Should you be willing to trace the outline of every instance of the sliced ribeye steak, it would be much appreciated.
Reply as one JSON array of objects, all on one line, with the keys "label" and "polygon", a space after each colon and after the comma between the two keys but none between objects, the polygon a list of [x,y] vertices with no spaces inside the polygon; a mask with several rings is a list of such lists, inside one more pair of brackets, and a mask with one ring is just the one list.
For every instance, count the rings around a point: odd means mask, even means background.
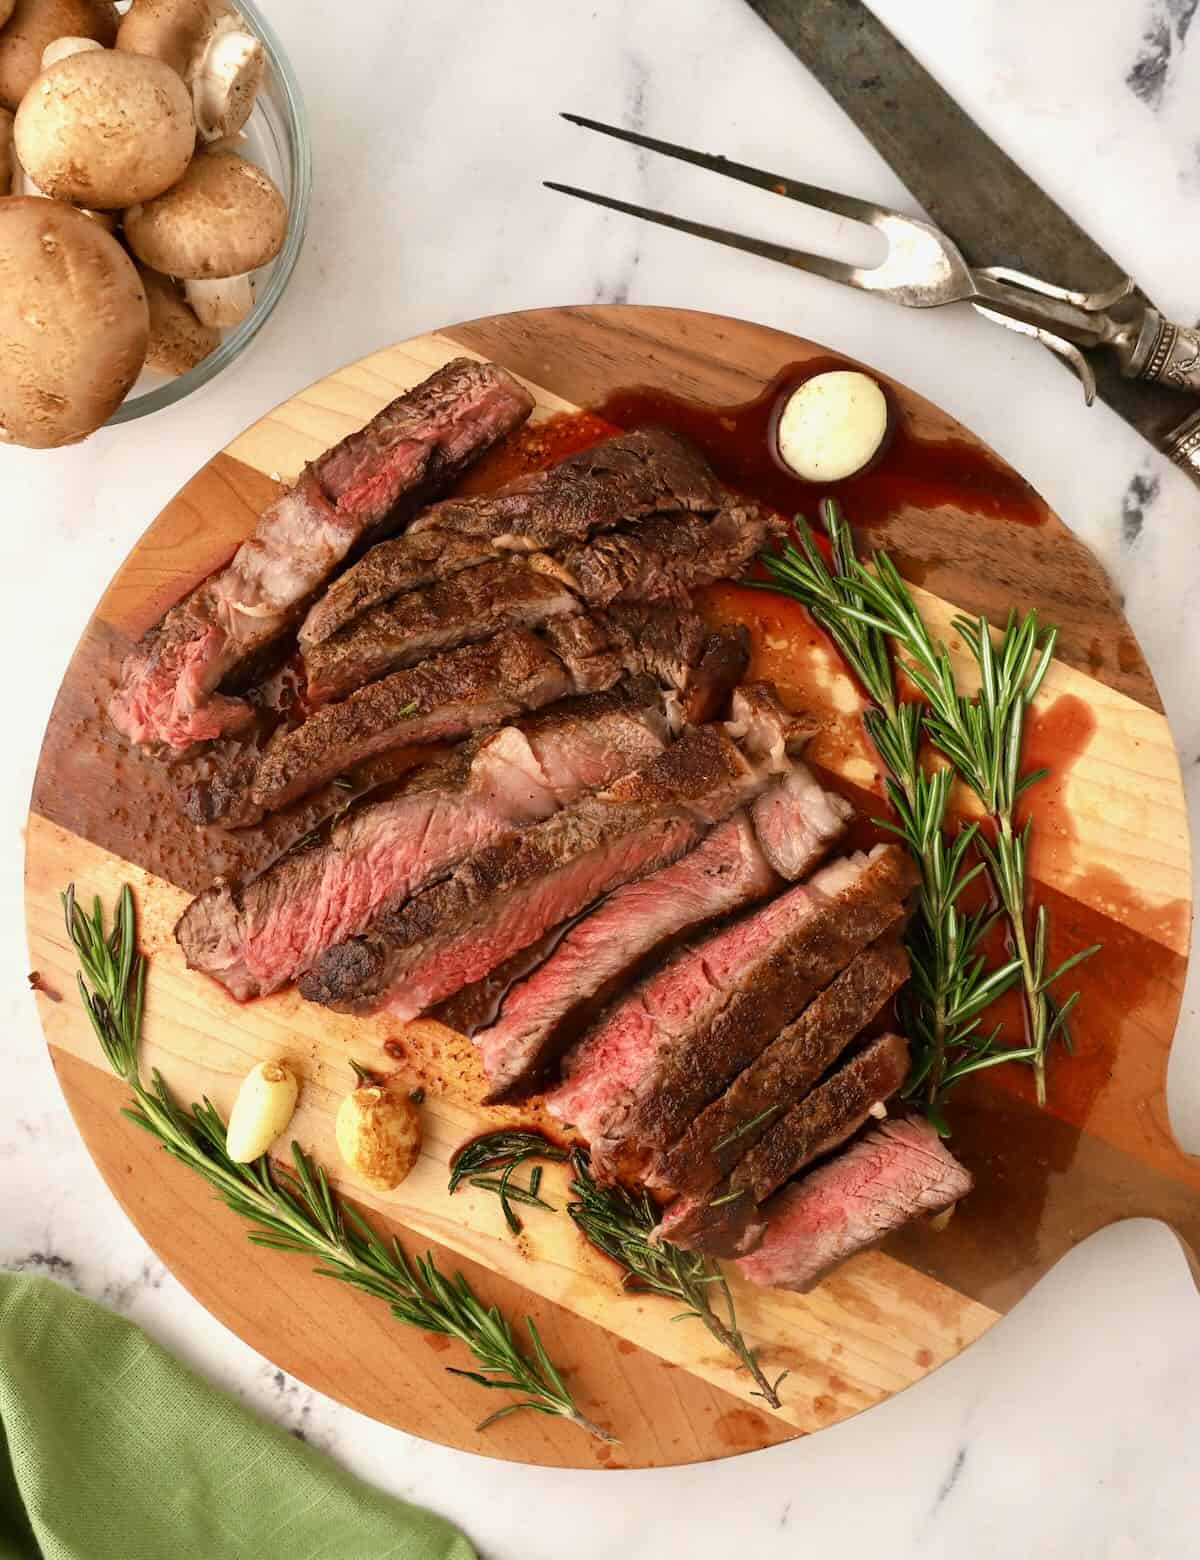
[{"label": "sliced ribeye steak", "polygon": [[799,1182],[785,1189],[761,1210],[767,1227],[756,1250],[738,1262],[740,1273],[754,1284],[808,1291],[833,1267],[917,1218],[942,1212],[971,1191],[972,1176],[950,1153],[931,1126],[920,1117],[908,1116],[885,1122]]},{"label": "sliced ribeye steak", "polygon": [[[741,668],[740,641],[707,634],[697,614],[686,608],[649,604],[637,610],[643,631],[635,638],[609,614],[572,613],[546,619],[538,632],[505,628],[489,640],[447,651],[354,691],[345,701],[320,707],[304,724],[274,734],[262,755],[250,746],[212,781],[195,788],[191,816],[235,828],[254,822],[370,758],[402,745],[450,740],[567,696],[612,689],[625,675],[653,675],[664,687],[664,704],[672,731],[677,731],[691,705],[724,705],[732,688],[727,679]],[[681,664],[680,649],[691,649],[699,656],[696,668]]]},{"label": "sliced ribeye steak", "polygon": [[[375,550],[342,577],[311,610],[300,634],[305,646],[323,641],[376,604],[443,575],[429,572],[443,568],[448,573],[496,553],[539,552],[578,542],[595,533],[638,522],[651,515],[682,512],[716,513],[727,499],[699,451],[678,436],[657,429],[622,434],[569,457],[549,469],[522,476],[494,493],[443,501],[420,515],[404,538]],[[438,538],[436,550],[428,544],[428,537]]]},{"label": "sliced ribeye steak", "polygon": [[771,1123],[809,1092],[855,1036],[873,1019],[909,976],[909,962],[898,932],[894,928],[856,957],[718,1098],[702,1111],[681,1139],[656,1160],[649,1178],[658,1189],[700,1195],[719,1183],[766,1133]]},{"label": "sliced ribeye steak", "polygon": [[744,908],[782,886],[757,838],[751,818],[764,798],[783,792],[796,829],[809,843],[810,854],[803,864],[793,855],[794,877],[810,869],[843,832],[850,808],[824,791],[804,765],[797,763],[793,772],[773,782],[750,811],[741,811],[720,825],[681,860],[637,882],[621,887],[569,932],[545,963],[506,996],[499,1021],[479,1036],[482,1061],[490,1082],[489,1103],[525,1096],[552,1076],[561,1057],[598,1015],[605,1002],[626,986],[647,960],[696,927]]},{"label": "sliced ribeye steak", "polygon": [[287,857],[241,889],[218,885],[195,898],[179,921],[175,933],[190,966],[208,973],[241,1001],[267,994],[293,982],[327,947],[363,930],[380,905],[400,902],[512,828],[542,819],[588,790],[604,785],[651,759],[665,747],[665,724],[652,688],[645,686],[572,701],[477,739],[425,765],[388,798],[362,807],[334,827],[326,844]]},{"label": "sliced ribeye steak", "polygon": [[776,706],[772,731],[765,730],[765,715],[744,734],[740,747],[721,726],[690,727],[674,745],[643,767],[534,826],[508,836],[464,863],[451,877],[416,896],[396,914],[377,915],[368,933],[327,950],[300,983],[305,997],[353,1011],[386,1009],[402,1019],[411,1019],[487,973],[522,948],[616,888],[676,861],[718,822],[759,793],[770,780],[780,730],[794,731],[796,723]]},{"label": "sliced ribeye steak", "polygon": [[681,1197],[671,1204],[659,1227],[661,1237],[677,1245],[725,1257],[745,1253],[757,1245],[763,1227],[758,1208],[784,1181],[848,1140],[867,1120],[871,1112],[899,1090],[908,1075],[911,1058],[906,1040],[890,1033],[865,1043],[864,1048],[840,1063],[834,1072],[771,1128],[739,1164],[729,1178],[701,1197]]},{"label": "sliced ribeye steak", "polygon": [[461,572],[451,578],[378,605],[333,637],[309,647],[304,656],[309,701],[315,704],[336,699],[396,669],[411,666],[430,656],[490,637],[503,628],[536,628],[555,616],[581,611],[580,602],[563,584],[518,558],[493,560]]},{"label": "sliced ribeye steak", "polygon": [[590,1143],[593,1169],[599,1177],[642,1176],[653,1151],[669,1147],[725,1088],[860,950],[904,916],[904,898],[917,881],[912,861],[896,846],[879,846],[869,855],[840,858],[779,898],[671,959],[615,1006],[566,1059],[564,1084],[547,1097],[552,1114],[575,1125]]},{"label": "sliced ribeye steak", "polygon": [[420,506],[447,489],[471,462],[528,417],[534,403],[523,387],[501,367],[460,358],[443,366],[422,384],[393,401],[368,424],[307,466],[298,481],[270,505],[231,561],[193,591],[126,658],[120,686],[108,705],[113,724],[132,742],[179,750],[242,728],[253,718],[250,704],[217,692],[220,684],[294,626],[314,593],[327,581],[355,546],[403,523]]},{"label": "sliced ribeye steak", "polygon": [[262,811],[276,811],[372,755],[402,744],[452,741],[582,691],[600,691],[617,683],[622,670],[615,656],[597,670],[603,674],[581,680],[541,637],[524,630],[507,630],[489,640],[434,657],[413,668],[396,672],[350,695],[345,701],[321,707],[302,725],[275,735],[257,768],[250,799]]}]

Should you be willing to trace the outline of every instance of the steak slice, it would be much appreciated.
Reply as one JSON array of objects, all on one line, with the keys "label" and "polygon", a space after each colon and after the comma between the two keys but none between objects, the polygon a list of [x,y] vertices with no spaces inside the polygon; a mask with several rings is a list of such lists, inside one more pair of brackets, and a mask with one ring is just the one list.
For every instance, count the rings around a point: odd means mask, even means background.
[{"label": "steak slice", "polygon": [[689,607],[641,602],[614,605],[603,613],[603,620],[627,668],[650,674],[681,694],[678,724],[701,724],[724,715],[733,690],[740,682],[750,661],[750,632],[742,624],[715,631],[708,630],[697,613]]},{"label": "steak slice", "polygon": [[396,669],[410,666],[430,656],[490,637],[503,628],[536,628],[554,616],[581,611],[580,603],[565,586],[519,559],[496,559],[458,573],[450,579],[411,592],[372,609],[336,635],[310,647],[304,656],[309,700],[314,704],[336,699]]},{"label": "steak slice", "polygon": [[661,513],[689,512],[716,513],[726,498],[699,451],[678,436],[661,430],[624,433],[571,456],[546,470],[522,476],[494,493],[447,501],[430,508],[413,523],[406,537],[368,555],[337,582],[309,614],[299,636],[306,646],[324,641],[369,608],[441,575],[497,553],[536,552],[583,540],[591,534]]},{"label": "steak slice", "polygon": [[285,858],[241,889],[218,884],[193,900],[177,924],[176,935],[190,967],[210,975],[240,1001],[268,994],[292,982],[325,948],[364,929],[380,904],[400,902],[506,831],[547,816],[588,789],[610,782],[664,749],[665,726],[651,688],[644,685],[629,692],[596,695],[500,729],[422,767],[389,798],[363,807],[335,826],[326,845]]},{"label": "steak slice", "polygon": [[659,869],[682,856],[709,828],[761,791],[771,777],[768,765],[756,758],[758,735],[751,731],[740,748],[722,727],[690,728],[675,744],[645,766],[540,823],[509,835],[464,863],[452,877],[427,889],[395,914],[383,913],[375,919],[368,934],[330,948],[300,983],[305,997],[351,1011],[387,1011],[409,1020],[483,975],[555,926],[624,883]]},{"label": "steak slice", "polygon": [[726,713],[733,690],[739,685],[749,665],[751,648],[749,630],[743,625],[732,625],[712,632],[706,637],[699,659],[688,681],[682,711],[683,721],[695,724],[717,719]]},{"label": "steak slice", "polygon": [[[571,673],[540,637],[523,630],[507,630],[490,640],[453,651],[387,677],[315,712],[305,723],[274,736],[260,761],[251,790],[251,802],[263,811],[275,811],[374,754],[401,744],[451,741],[558,700],[579,689]],[[606,681],[609,687],[619,679],[619,664]]]},{"label": "steak slice", "polygon": [[566,668],[576,690],[580,692],[600,691],[613,685],[623,673],[624,663],[604,624],[584,614],[550,618],[544,626],[544,638]]},{"label": "steak slice", "polygon": [[595,1173],[610,1180],[619,1174],[641,1174],[651,1150],[670,1146],[690,1123],[852,957],[904,915],[903,898],[915,884],[915,867],[897,846],[879,846],[869,855],[839,859],[768,905],[681,953],[641,983],[594,1028],[568,1059],[565,1083],[547,1097],[551,1113],[575,1126],[589,1141]]},{"label": "steak slice", "polygon": [[686,600],[689,590],[725,578],[735,578],[769,545],[783,539],[786,524],[776,513],[745,502],[728,502],[715,516],[700,514],[661,515],[648,520],[633,531],[616,531],[562,551],[559,561],[559,575],[583,600],[596,607],[613,603],[665,599]]},{"label": "steak slice", "polygon": [[498,553],[486,539],[448,536],[435,532],[416,533],[410,530],[395,538],[377,543],[355,564],[334,580],[310,609],[297,635],[304,652],[336,635],[373,608],[407,592],[450,578],[461,571],[495,559]]},{"label": "steak slice", "polygon": [[208,577],[126,657],[120,686],[108,705],[113,724],[133,743],[179,749],[243,728],[253,716],[247,702],[217,694],[219,684],[294,626],[315,591],[325,583],[354,546],[401,522],[422,504],[446,489],[473,460],[529,416],[533,399],[509,373],[492,364],[457,358],[384,408],[372,421],[308,465],[298,480],[266,509],[255,529],[225,568]]},{"label": "steak slice", "polygon": [[759,848],[745,810],[720,825],[679,861],[617,890],[591,914],[582,918],[546,962],[505,998],[499,1021],[480,1034],[481,1058],[490,1083],[486,1104],[504,1102],[527,1096],[552,1077],[561,1058],[605,1004],[651,955],[689,928],[765,897],[780,883]]},{"label": "steak slice", "polygon": [[849,1139],[868,1119],[872,1106],[889,1098],[903,1085],[911,1064],[907,1042],[893,1033],[871,1041],[776,1123],[716,1190],[699,1198],[681,1198],[671,1205],[660,1224],[661,1238],[688,1249],[697,1249],[719,1256],[740,1255],[753,1249],[762,1235],[763,1225],[757,1208],[786,1180]]},{"label": "steak slice", "polygon": [[[600,692],[614,687],[628,668],[638,677],[646,667],[665,683],[679,675],[686,700],[692,671],[679,665],[673,647],[680,636],[663,629],[642,639],[635,655],[628,634],[613,632],[607,617],[575,612],[546,620],[539,635],[516,629],[503,630],[489,641],[449,651],[355,691],[346,701],[320,708],[305,724],[275,734],[261,755],[251,751],[229,768],[228,777],[197,788],[192,815],[234,827],[253,823],[370,757],[400,744],[451,740],[569,695]],[[689,620],[682,639],[702,645],[700,674],[707,645],[699,618],[688,610],[661,606],[645,607],[645,615]],[[672,730],[679,728],[679,696],[665,698]],[[778,731],[774,707],[768,707],[767,728]]]},{"label": "steak slice", "polygon": [[[480,1036],[482,1060],[491,1085],[488,1104],[526,1096],[553,1074],[560,1059],[610,1000],[654,954],[690,930],[741,909],[775,891],[781,885],[754,833],[753,810],[737,812],[677,863],[620,889],[570,931],[547,961],[506,997],[499,1021]],[[797,763],[795,773],[774,782],[765,795],[786,789],[797,826],[810,842],[812,854],[796,875],[810,868],[842,832],[850,809],[839,798],[834,808],[807,768]],[[806,814],[819,811],[826,823],[823,834],[810,825]]]},{"label": "steak slice", "polygon": [[860,1030],[866,1026],[909,976],[909,962],[898,932],[894,928],[857,956],[712,1104],[702,1111],[678,1142],[657,1158],[649,1180],[658,1189],[699,1196],[720,1182],[791,1105],[805,1096]]},{"label": "steak slice", "polygon": [[821,787],[807,767],[798,765],[780,784],[767,790],[752,804],[751,813],[755,833],[767,859],[780,876],[792,882],[799,881],[826,852],[829,842],[841,835],[853,814],[852,806],[842,797]]},{"label": "steak slice", "polygon": [[758,1248],[737,1263],[741,1276],[758,1285],[783,1287],[804,1292],[811,1289],[830,1269],[914,1219],[943,1211],[968,1193],[974,1184],[971,1175],[950,1153],[932,1127],[920,1117],[908,1116],[880,1124],[828,1163],[776,1196],[761,1210],[766,1227]]}]

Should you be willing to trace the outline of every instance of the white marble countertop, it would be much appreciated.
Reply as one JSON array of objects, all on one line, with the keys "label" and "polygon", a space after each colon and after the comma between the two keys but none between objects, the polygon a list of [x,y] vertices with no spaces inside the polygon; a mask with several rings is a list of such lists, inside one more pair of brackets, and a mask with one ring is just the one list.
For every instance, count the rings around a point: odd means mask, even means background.
[{"label": "white marble countertop", "polygon": [[[1102,406],[1088,411],[1066,374],[1039,349],[966,313],[925,316],[557,198],[538,182],[554,176],[805,242],[817,229],[776,202],[574,131],[554,115],[571,108],[914,210],[911,200],[841,112],[740,0],[462,0],[450,5],[363,4],[333,47],[319,0],[268,4],[306,89],[317,179],[310,236],[288,295],[244,362],[179,408],[57,454],[0,451],[0,632],[14,676],[4,804],[0,1005],[7,1055],[0,1109],[0,1266],[46,1272],[130,1314],[195,1366],[387,1489],[425,1502],[461,1523],[488,1557],[628,1556],[773,1557],[803,1552],[929,1560],[942,1556],[1192,1560],[1200,1420],[1200,1302],[1176,1242],[1162,1226],[1129,1222],[1090,1240],[968,1354],[889,1404],[821,1436],[717,1465],[619,1476],[544,1472],[469,1458],[372,1423],[286,1378],[207,1315],[157,1262],[105,1189],[77,1137],[52,1076],[27,985],[21,898],[22,826],[42,728],[71,649],[101,589],[145,525],[191,471],[259,414],[309,381],[387,342],[481,313],[597,299],[674,304],[745,316],[810,335],[901,378],[963,419],[1025,473],[1113,570],[1168,707],[1195,810],[1200,793],[1200,494]],[[1200,24],[1187,36],[1197,0],[963,0],[872,0],[876,10],[993,135],[1177,316],[1189,321],[1200,309],[1195,260],[1200,209]],[[1181,1139],[1200,1150],[1200,1027],[1193,979],[1172,1064],[1170,1106]]]}]

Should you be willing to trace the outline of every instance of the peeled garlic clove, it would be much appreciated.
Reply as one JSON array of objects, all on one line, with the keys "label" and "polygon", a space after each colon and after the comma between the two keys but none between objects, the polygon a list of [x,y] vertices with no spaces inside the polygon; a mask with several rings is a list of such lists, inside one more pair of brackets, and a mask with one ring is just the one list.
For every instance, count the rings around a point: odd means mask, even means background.
[{"label": "peeled garlic clove", "polygon": [[780,458],[797,475],[810,482],[836,482],[863,470],[880,453],[889,429],[888,403],[878,383],[859,371],[839,370],[816,375],[791,393],[778,420],[777,437]]},{"label": "peeled garlic clove", "polygon": [[342,1160],[357,1178],[377,1190],[390,1191],[402,1182],[418,1159],[421,1150],[422,1130],[419,1110],[406,1092],[390,1084],[372,1085],[356,1088],[342,1100],[335,1122],[336,1143]]},{"label": "peeled garlic clove", "polygon": [[285,1061],[270,1061],[257,1064],[247,1075],[240,1088],[228,1123],[226,1149],[230,1159],[238,1163],[249,1163],[262,1155],[287,1126],[294,1112],[299,1090],[298,1080]]}]

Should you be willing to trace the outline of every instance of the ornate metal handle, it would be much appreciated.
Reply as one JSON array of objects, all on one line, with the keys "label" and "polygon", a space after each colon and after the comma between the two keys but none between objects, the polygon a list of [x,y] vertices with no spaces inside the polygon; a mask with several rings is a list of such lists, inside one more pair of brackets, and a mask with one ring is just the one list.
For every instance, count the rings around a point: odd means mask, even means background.
[{"label": "ornate metal handle", "polygon": [[1196,412],[1167,436],[1163,445],[1164,452],[1200,485],[1200,412]]},{"label": "ornate metal handle", "polygon": [[1186,393],[1200,394],[1200,332],[1166,321],[1157,310],[1148,306],[1136,336],[1131,345],[1116,343],[1123,376],[1131,378],[1143,378]]}]

